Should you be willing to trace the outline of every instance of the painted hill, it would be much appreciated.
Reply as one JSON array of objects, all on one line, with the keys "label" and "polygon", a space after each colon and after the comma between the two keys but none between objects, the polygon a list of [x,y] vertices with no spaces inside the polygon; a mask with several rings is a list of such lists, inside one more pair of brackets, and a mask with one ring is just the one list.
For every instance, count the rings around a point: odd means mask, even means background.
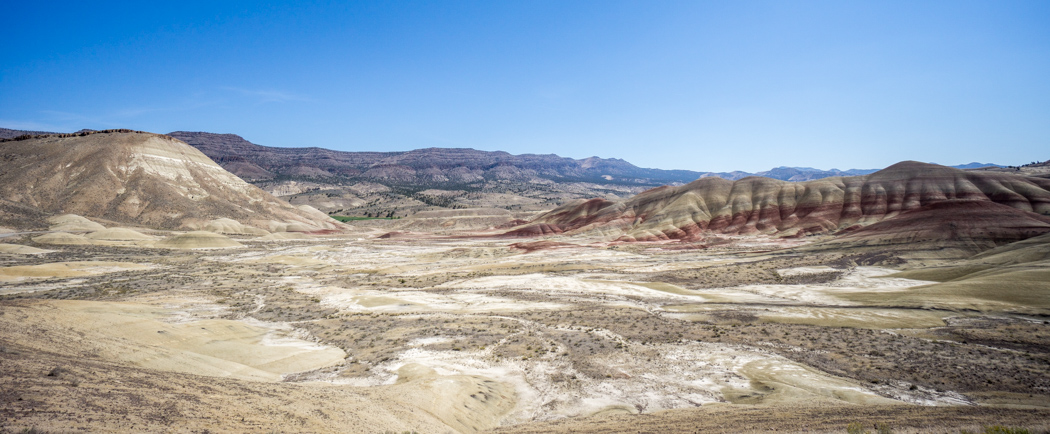
[{"label": "painted hill", "polygon": [[256,227],[270,230],[294,224],[319,230],[339,227],[335,222],[318,212],[296,208],[245,182],[222,168],[196,149],[168,136],[124,130],[42,136],[21,140],[11,140],[0,142],[0,197],[3,201],[5,224],[17,227],[38,224],[35,220],[42,215],[74,214],[117,222],[166,229],[197,229],[216,219],[228,218]]},{"label": "painted hill", "polygon": [[[943,218],[963,211],[981,219],[967,227],[978,231],[980,221],[993,222],[1000,228],[1018,228],[1018,234],[1001,234],[1012,241],[1050,230],[1044,223],[1050,222],[1050,180],[1002,173],[973,172],[918,162],[902,162],[869,175],[831,178],[795,183],[759,177],[750,177],[735,181],[707,177],[679,187],[661,187],[647,191],[625,201],[592,200],[569,203],[536,218],[529,225],[515,229],[508,235],[533,235],[539,233],[579,233],[591,230],[612,232],[625,241],[645,241],[675,239],[698,240],[707,232],[730,234],[767,234],[781,236],[798,236],[852,230],[852,237],[883,236],[895,231],[908,232],[913,225],[916,232],[931,226],[936,227]],[[972,201],[984,204],[932,205],[945,201]]]}]

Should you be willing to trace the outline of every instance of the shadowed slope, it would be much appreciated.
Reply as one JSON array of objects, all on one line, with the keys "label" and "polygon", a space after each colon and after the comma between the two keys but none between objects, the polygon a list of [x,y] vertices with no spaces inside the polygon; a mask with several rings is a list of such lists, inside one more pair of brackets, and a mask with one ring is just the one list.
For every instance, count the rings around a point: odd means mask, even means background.
[{"label": "shadowed slope", "polygon": [[[577,233],[593,229],[602,230],[615,229],[622,232],[620,239],[626,241],[645,241],[674,239],[691,240],[700,239],[705,231],[729,234],[768,234],[787,236],[835,232],[856,225],[865,226],[892,218],[904,212],[945,200],[960,200],[992,202],[1030,213],[1050,215],[1050,184],[1047,180],[1007,174],[968,172],[943,166],[914,162],[902,162],[866,176],[832,178],[796,183],[756,177],[732,181],[715,178],[704,178],[680,187],[661,187],[644,192],[624,202],[582,201],[567,204],[541,216],[533,221],[533,225],[547,225],[548,231]],[[517,229],[514,233],[536,233],[530,227]],[[999,221],[1004,226],[1022,226],[1028,224]],[[1023,214],[1011,216],[1026,220],[1034,217]]]},{"label": "shadowed slope", "polygon": [[989,201],[969,200],[946,200],[925,205],[919,208],[903,212],[896,217],[865,226],[848,229],[835,241],[866,244],[881,244],[919,243],[936,240],[945,240],[963,244],[971,244],[979,251],[1050,232],[1050,217],[1026,211]]},{"label": "shadowed slope", "polygon": [[333,229],[337,224],[320,213],[308,213],[279,200],[224,170],[199,151],[176,139],[150,133],[118,132],[66,137],[50,136],[0,143],[0,150],[4,163],[0,168],[0,197],[7,201],[38,209],[48,214],[73,214],[159,228],[196,228],[213,219],[227,217],[258,227],[268,228],[271,221],[300,223],[319,229]]}]

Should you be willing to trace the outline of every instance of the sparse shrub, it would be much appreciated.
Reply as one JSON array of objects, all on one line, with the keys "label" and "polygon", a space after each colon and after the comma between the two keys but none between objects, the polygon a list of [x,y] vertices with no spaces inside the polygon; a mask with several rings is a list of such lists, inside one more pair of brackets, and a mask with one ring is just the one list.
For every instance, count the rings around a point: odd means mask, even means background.
[{"label": "sparse shrub", "polygon": [[[998,425],[994,425],[992,426],[984,426],[983,431],[979,431],[984,434],[1031,434],[1030,430],[1026,428],[1014,427],[1009,427]],[[978,434],[968,430],[962,430],[960,434]]]},{"label": "sparse shrub", "polygon": [[[847,433],[852,434],[872,434],[872,431],[870,431],[865,428],[863,423],[857,422],[849,423],[846,429]],[[887,423],[878,422],[874,426],[876,434],[892,434],[892,430]]]}]

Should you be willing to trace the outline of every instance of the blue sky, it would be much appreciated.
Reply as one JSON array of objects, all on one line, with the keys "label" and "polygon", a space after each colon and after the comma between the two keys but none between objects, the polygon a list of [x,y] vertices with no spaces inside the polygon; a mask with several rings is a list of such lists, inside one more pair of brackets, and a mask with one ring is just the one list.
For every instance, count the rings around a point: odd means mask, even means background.
[{"label": "blue sky", "polygon": [[125,127],[163,133],[178,130],[236,133],[256,143],[271,146],[314,146],[351,151],[459,147],[584,158],[592,155],[621,158],[643,167],[705,171],[762,170],[781,165],[824,168],[879,168],[905,159],[955,164],[974,161],[1019,164],[1050,159],[1050,1],[594,1],[529,1],[229,2],[176,2],[152,6],[145,2],[8,2],[0,35],[0,127],[60,131]]}]

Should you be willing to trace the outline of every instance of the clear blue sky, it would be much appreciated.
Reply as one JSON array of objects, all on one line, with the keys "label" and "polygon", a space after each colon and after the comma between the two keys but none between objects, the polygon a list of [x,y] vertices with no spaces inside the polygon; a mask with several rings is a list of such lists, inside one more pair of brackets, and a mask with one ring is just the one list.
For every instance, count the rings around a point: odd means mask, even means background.
[{"label": "clear blue sky", "polygon": [[406,150],[427,147],[464,147],[520,153],[552,153],[572,157],[618,157],[644,167],[706,171],[763,170],[780,165],[824,168],[878,168],[906,159],[954,164],[974,161],[1019,164],[1050,159],[1050,1],[606,1],[485,1],[271,2],[173,2],[159,6],[146,2],[6,2],[0,34],[0,127],[61,131],[123,127],[163,133],[178,130],[236,133],[256,143],[271,146],[315,146],[344,150]]}]

